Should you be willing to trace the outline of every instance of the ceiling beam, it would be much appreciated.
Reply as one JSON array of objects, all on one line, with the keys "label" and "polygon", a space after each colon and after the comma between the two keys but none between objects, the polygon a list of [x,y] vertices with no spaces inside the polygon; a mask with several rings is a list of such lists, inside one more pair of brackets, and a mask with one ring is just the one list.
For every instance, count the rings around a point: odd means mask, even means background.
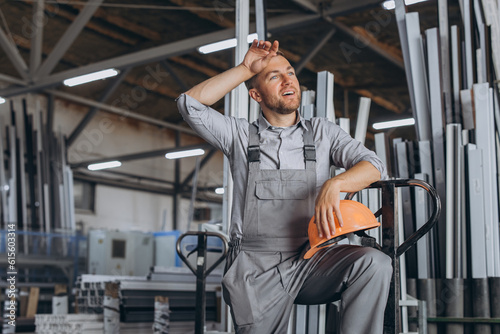
[{"label": "ceiling beam", "polygon": [[224,64],[221,71],[213,69],[203,65],[201,60],[194,61],[185,57],[170,57],[169,61],[185,66],[191,69],[199,72],[204,74],[209,77],[215,76],[225,69],[227,69],[227,63],[223,62],[222,61],[220,65]]},{"label": "ceiling beam", "polygon": [[109,14],[106,10],[101,8],[96,11],[94,17],[102,19],[120,28],[124,29],[147,39],[152,40],[158,42],[163,40],[162,35],[157,31],[150,29],[143,25],[138,24],[134,22],[123,18],[124,17]]},{"label": "ceiling beam", "polygon": [[[172,196],[176,195],[174,189],[161,186],[157,186],[135,182],[127,180],[93,175],[79,172],[72,174],[75,180],[90,182],[97,184],[124,189],[137,191],[141,191],[163,195],[167,195]],[[209,189],[205,188],[199,189],[196,196],[196,200],[203,201],[203,202],[222,203],[222,196],[211,196],[205,193],[201,192]],[[182,198],[191,199],[191,193],[181,193]],[[136,177],[140,180],[140,176]]]},{"label": "ceiling beam", "polygon": [[[371,7],[379,4],[379,1],[374,0],[362,1],[347,1],[341,4],[337,4],[331,8],[324,10],[321,12],[318,7],[308,0],[293,0],[297,3],[307,9],[315,12],[315,14],[304,14],[309,16],[309,22],[313,22],[317,20],[323,19],[330,23],[335,22],[332,17],[348,12],[360,7]],[[352,90],[361,96],[370,97],[375,103],[388,110],[396,113],[400,113],[404,111],[404,107],[401,107],[393,103],[366,90]],[[288,59],[293,61],[294,63],[306,68],[313,72],[320,72],[307,59],[305,60],[294,54],[282,49]],[[286,29],[290,29],[294,26],[292,24],[284,25],[279,21],[281,17],[268,20],[268,29],[274,32],[279,31],[283,26]],[[335,83],[342,87],[350,86],[346,82],[342,81],[338,75],[333,78],[335,78]],[[311,55],[318,51],[322,48],[318,46],[318,50],[314,49]],[[297,19],[296,23],[300,25],[304,23]],[[345,28],[344,25],[339,24],[340,27]],[[302,60],[305,64],[300,64]],[[212,75],[208,74],[210,77],[218,73]],[[328,32],[325,36],[328,37]],[[321,37],[319,42],[321,42]]]},{"label": "ceiling beam", "polygon": [[[367,97],[371,98],[373,102],[379,105],[387,110],[397,113],[401,113],[406,109],[402,106],[400,106],[379,96],[374,95],[373,93],[365,89],[352,89],[349,84],[338,75],[334,75],[334,79],[335,83],[341,87],[346,87],[361,96]],[[285,54],[286,58],[295,63],[300,61],[301,57],[291,52],[282,50]],[[321,71],[310,63],[306,67],[311,71],[317,73]]]},{"label": "ceiling beam", "polygon": [[[159,39],[159,33],[150,29],[144,27],[138,28],[136,24],[122,18],[107,14],[101,7],[95,12],[94,17],[102,19],[117,26],[121,29],[128,31],[150,40],[155,40]],[[140,41],[136,38],[130,38],[131,34],[128,34],[116,32],[97,23],[89,22],[86,27],[103,35],[122,42],[126,44],[135,46]],[[172,57],[168,59],[173,62],[178,63],[205,74],[208,76],[213,76],[219,73],[204,66],[200,65],[200,62],[196,62],[180,57]],[[77,16],[61,8],[56,8],[47,4],[46,10],[54,14],[65,18],[72,21]],[[169,71],[177,82],[179,77],[169,70]],[[182,88],[183,92],[188,88]],[[78,8],[78,6],[74,6],[73,7]],[[74,64],[76,64],[75,62],[71,60]]]},{"label": "ceiling beam", "polygon": [[15,87],[4,89],[0,91],[0,96],[8,97],[23,94],[58,85],[64,80],[70,78],[81,75],[91,73],[109,68],[119,68],[132,67],[162,60],[170,57],[184,54],[193,51],[198,47],[208,43],[230,38],[234,35],[234,28],[207,34],[175,42],[152,48],[105,60],[88,65],[60,72],[38,81],[34,84],[24,87]]},{"label": "ceiling beam", "polygon": [[[234,18],[231,19],[224,17],[225,11],[220,10],[223,9],[233,8],[235,7],[230,5],[230,2],[226,3],[223,1],[214,1],[215,11],[198,11],[190,10],[188,11],[199,17],[215,23],[220,26],[226,28],[230,28],[234,27]],[[199,7],[199,3],[195,1],[191,0],[171,0],[169,1],[179,6],[184,8],[195,7]]]},{"label": "ceiling beam", "polygon": [[[324,11],[323,14],[324,19],[346,34],[350,36],[356,40],[360,40],[364,41],[368,39],[369,43],[365,43],[367,47],[395,65],[402,69],[405,69],[401,55],[392,47],[377,40],[372,34],[368,33],[365,29],[358,27],[357,31],[350,28],[338,20],[332,18],[331,16],[339,14],[340,10],[337,6],[333,6],[332,9]],[[307,9],[316,13],[321,13],[321,10],[314,4],[307,0],[291,0],[294,2],[306,9]],[[375,1],[366,1],[364,5],[370,5],[376,3]]]},{"label": "ceiling beam", "polygon": [[[58,85],[64,80],[70,78],[81,75],[91,73],[109,68],[119,68],[132,67],[166,59],[170,57],[179,56],[194,51],[199,47],[206,44],[234,37],[235,33],[234,28],[230,28],[219,31],[193,37],[125,55],[68,70],[37,80],[34,84],[24,87],[10,87],[0,91],[0,96],[9,97],[17,95],[29,93],[42,89]],[[269,31],[286,27],[293,27],[299,25],[305,25],[314,22],[320,18],[318,14],[308,15],[300,15],[292,14],[277,17],[268,21],[268,27]]]},{"label": "ceiling beam", "polygon": [[387,110],[392,111],[395,113],[400,114],[407,110],[406,109],[404,105],[399,105],[378,96],[374,95],[371,91],[364,89],[355,89],[353,91],[362,96],[370,98],[373,102],[386,109]]},{"label": "ceiling beam", "polygon": [[115,179],[107,177],[91,175],[86,174],[82,173],[74,173],[73,176],[75,180],[85,181],[108,186],[131,190],[144,191],[150,193],[160,194],[167,195],[175,195],[174,189],[165,187],[142,184],[139,182],[134,182],[121,179]]},{"label": "ceiling beam", "polygon": [[44,0],[36,0],[33,4],[33,13],[31,31],[30,61],[29,72],[32,78],[40,65],[42,60],[43,29],[44,5]]},{"label": "ceiling beam", "polygon": [[168,153],[178,152],[181,151],[200,148],[205,149],[214,149],[211,145],[204,143],[200,143],[198,144],[190,145],[186,146],[169,148],[161,149],[150,151],[136,153],[103,158],[90,160],[76,163],[69,162],[70,167],[73,168],[86,167],[92,164],[100,163],[117,160],[122,162],[125,161],[129,161],[145,159],[150,158],[161,157]]},{"label": "ceiling beam", "polygon": [[[160,71],[158,67],[156,68],[151,67],[149,70],[149,75],[140,77],[127,76],[124,81],[132,86],[144,87],[153,92],[173,98],[176,98],[180,92],[172,90],[172,89],[165,85],[161,85],[161,83],[167,73]],[[28,50],[30,49],[30,41],[18,35],[17,34],[14,38],[17,45]],[[20,86],[27,86],[28,84],[24,81],[19,80],[13,81],[8,78],[4,81]],[[66,55],[65,60],[74,65],[78,60],[77,58],[71,55]],[[192,63],[198,67],[202,68],[203,67],[192,61],[188,61],[184,64],[188,66]],[[179,57],[175,57],[171,60],[183,59]],[[47,54],[46,50],[44,48],[44,53]],[[0,73],[0,80],[2,75]]]},{"label": "ceiling beam", "polygon": [[[218,151],[212,148],[209,151],[203,158],[200,162],[199,165],[198,171],[202,169],[204,166],[212,157],[212,156]],[[194,177],[196,173],[196,168],[194,168],[192,172],[186,177],[180,186],[181,190],[188,186],[188,184]]]},{"label": "ceiling beam", "polygon": [[0,45],[14,66],[14,67],[23,80],[28,80],[28,68],[25,62],[16,46],[13,41],[9,39],[5,32],[0,28]]},{"label": "ceiling beam", "polygon": [[[383,43],[380,42],[370,34],[365,31],[366,34],[362,37],[369,38],[370,42],[366,45],[374,51],[397,66],[404,69],[404,66],[400,55],[395,53],[391,48]],[[335,6],[330,9],[323,12],[323,17],[338,29],[351,36],[359,39],[361,34],[348,27],[339,21],[329,16],[339,15],[342,10],[347,10],[347,6],[343,8]],[[360,95],[371,98],[375,103],[390,111],[397,113],[402,113],[405,109],[383,98],[376,96],[367,90],[358,89],[353,91]],[[292,0],[306,9],[311,10],[316,13],[320,13],[321,12],[319,8],[308,0]],[[380,2],[368,0],[361,4],[357,2],[359,6],[370,6]],[[335,82],[342,86],[346,84],[342,84],[338,78],[338,76],[334,76]],[[392,52],[387,51],[391,49]]]},{"label": "ceiling beam", "polygon": [[[130,20],[125,19],[121,16],[114,15],[110,14],[104,8],[100,8],[95,11],[94,16],[95,17],[103,20],[120,28],[142,37],[146,39],[152,40],[157,42],[163,39],[161,34],[157,31],[148,28],[143,25],[140,25]],[[73,5],[72,7],[80,10],[84,6],[78,5]]]},{"label": "ceiling beam", "polygon": [[167,60],[164,60],[159,63],[172,75],[172,76],[177,83],[180,87],[182,91],[187,91],[189,88],[186,84],[184,80],[178,76],[176,72],[172,67]]},{"label": "ceiling beam", "polygon": [[88,106],[97,107],[99,110],[112,113],[128,118],[134,119],[150,124],[173,130],[191,135],[198,137],[198,134],[189,128],[163,121],[156,118],[149,117],[138,113],[135,113],[129,110],[98,102],[94,100],[89,99],[71,94],[55,90],[47,90],[47,93],[51,94],[55,97],[70,101],[84,105]]},{"label": "ceiling beam", "polygon": [[402,56],[398,49],[390,45],[383,43],[379,41],[370,33],[365,29],[358,26],[351,28],[347,26],[338,20],[335,20],[331,23],[337,28],[354,39],[354,41],[360,41],[369,48],[376,53],[392,63],[398,67],[404,70],[404,65]]},{"label": "ceiling beam", "polygon": [[303,8],[308,10],[314,13],[318,13],[319,12],[318,8],[315,4],[308,0],[294,0],[292,1],[299,5]]},{"label": "ceiling beam", "polygon": [[295,67],[296,74],[299,75],[302,70],[323,47],[334,34],[335,34],[336,30],[335,28],[332,28],[323,35],[318,38],[318,39],[313,46],[310,51],[306,52],[305,56],[299,61]]},{"label": "ceiling beam", "polygon": [[[164,80],[171,75],[167,71],[163,71],[163,69],[160,64],[156,64],[156,67],[151,66],[146,67],[146,72],[149,72],[145,76],[143,72],[139,72],[135,71],[127,76],[124,81],[132,86],[133,86],[129,95],[132,94],[134,89],[147,90],[175,99],[180,95],[180,91],[174,89],[169,85],[164,84]],[[133,108],[137,108],[138,101],[131,104],[125,101],[126,98],[121,97],[120,102],[124,103]]]},{"label": "ceiling beam", "polygon": [[[118,168],[111,168],[109,169],[105,169],[97,171],[99,173],[111,175],[115,176],[131,178],[136,179],[140,181],[144,181],[148,182],[166,184],[172,186],[176,183],[175,182],[163,179],[160,179],[153,177],[141,175],[120,171],[120,169]],[[82,169],[77,169],[74,173],[78,173],[82,172]],[[92,174],[96,173],[96,171],[92,171]]]},{"label": "ceiling beam", "polygon": [[[349,14],[355,11],[360,11],[366,9],[380,6],[381,2],[380,0],[358,0],[354,1],[341,1],[343,2],[334,1],[332,6],[321,11],[322,15],[325,17],[331,17]],[[301,1],[299,0],[299,5]],[[298,1],[294,0],[292,1]]]},{"label": "ceiling beam", "polygon": [[[180,92],[172,89],[167,85],[161,84],[169,73],[161,70],[159,67],[152,67],[148,70],[149,74],[145,76],[139,76],[127,75],[124,82],[134,87],[144,87],[151,91],[160,95],[175,98],[179,96]],[[94,100],[82,98],[68,93],[60,92],[59,97],[88,106],[109,112],[113,112],[143,121],[167,128],[178,125],[169,123],[153,118],[148,118],[142,115],[131,112],[125,109],[116,108],[104,103],[100,104]],[[2,74],[0,74],[0,80],[10,84],[21,86],[27,86],[26,82],[16,78]],[[15,38],[15,43],[21,47],[29,50],[30,46],[30,41],[18,35]],[[181,64],[188,66],[192,64],[202,68],[202,66],[196,64],[196,62],[189,60],[185,61],[180,57],[175,57],[171,59],[175,61],[179,60]],[[213,70],[206,68],[209,72],[206,75],[215,75]],[[73,62],[77,59],[68,59],[69,61]],[[172,129],[177,131],[186,132],[178,129]],[[103,106],[109,106],[108,110]],[[193,132],[188,134],[195,134]]]},{"label": "ceiling beam", "polygon": [[[124,34],[111,31],[108,27],[103,26],[103,25],[96,22],[89,21],[85,27],[91,30],[112,38],[119,41],[123,42],[125,44],[134,46],[139,43],[139,38]],[[45,4],[45,10],[50,13],[61,17],[66,19],[70,21],[74,21],[77,16],[71,12],[65,9],[60,6],[56,7],[49,4]]]},{"label": "ceiling beam", "polygon": [[34,78],[35,82],[37,78],[42,78],[50,74],[59,62],[62,57],[73,43],[99,6],[104,0],[94,0],[91,2],[87,3],[83,9],[62,36],[48,57],[36,72]]},{"label": "ceiling beam", "polygon": [[[74,141],[88,124],[97,113],[98,107],[94,106],[89,110],[84,117],[69,136],[66,142],[66,146],[68,147],[72,145]],[[130,69],[125,69],[120,73],[118,77],[113,80],[111,84],[107,86],[99,101],[101,103],[106,102],[109,98],[115,91],[122,82],[127,75]]]},{"label": "ceiling beam", "polygon": [[27,85],[26,81],[24,81],[18,78],[13,77],[5,74],[0,73],[0,81],[4,81],[3,82],[15,85],[24,86],[22,85]]}]

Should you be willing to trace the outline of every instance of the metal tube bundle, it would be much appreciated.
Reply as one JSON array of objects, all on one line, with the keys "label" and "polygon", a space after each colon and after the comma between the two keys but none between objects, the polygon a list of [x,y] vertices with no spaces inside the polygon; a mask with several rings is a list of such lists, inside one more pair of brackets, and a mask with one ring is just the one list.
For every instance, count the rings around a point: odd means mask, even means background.
[{"label": "metal tube bundle", "polygon": [[[418,141],[418,162],[411,175],[406,176],[428,180],[437,190],[446,209],[433,236],[425,245],[423,240],[417,247],[417,293],[419,298],[426,300],[430,318],[441,316],[459,318],[453,323],[442,318],[444,325],[429,327],[429,332],[461,333],[473,327],[475,333],[497,333],[500,329],[486,320],[491,317],[498,318],[498,282],[500,278],[499,190],[498,185],[499,138],[500,124],[499,89],[496,83],[500,76],[500,26],[499,3],[493,0],[459,0],[462,21],[460,26],[449,26],[447,1],[443,0],[438,1],[439,27],[428,29],[421,37],[418,13],[408,13],[403,1],[396,0],[395,16],[397,21]],[[397,138],[393,140],[396,171],[406,170],[413,163],[401,149],[414,146]],[[413,208],[424,208],[416,192],[412,198]],[[478,319],[485,322],[464,326],[463,318]],[[418,210],[413,214],[409,213],[405,219],[414,219],[417,227],[420,219]],[[413,278],[412,268],[407,268],[409,278]],[[411,228],[411,224],[405,222],[405,228]],[[429,259],[435,263],[425,262]]]}]

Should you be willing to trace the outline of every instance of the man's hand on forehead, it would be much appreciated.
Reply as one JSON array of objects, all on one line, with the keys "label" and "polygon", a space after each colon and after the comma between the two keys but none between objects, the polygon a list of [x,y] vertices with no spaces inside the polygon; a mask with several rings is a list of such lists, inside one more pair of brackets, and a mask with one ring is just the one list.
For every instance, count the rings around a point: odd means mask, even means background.
[{"label": "man's hand on forehead", "polygon": [[272,58],[276,56],[279,48],[279,42],[275,41],[272,43],[268,41],[259,40],[255,39],[249,49],[242,63],[246,67],[254,74],[260,73],[269,63]]},{"label": "man's hand on forehead", "polygon": [[[251,47],[255,47],[254,46],[258,49],[262,49],[268,51],[270,51],[272,46],[273,46],[270,41],[266,41],[254,39]],[[280,43],[277,41],[276,41],[272,44],[276,43]],[[277,49],[276,50],[277,52]]]}]

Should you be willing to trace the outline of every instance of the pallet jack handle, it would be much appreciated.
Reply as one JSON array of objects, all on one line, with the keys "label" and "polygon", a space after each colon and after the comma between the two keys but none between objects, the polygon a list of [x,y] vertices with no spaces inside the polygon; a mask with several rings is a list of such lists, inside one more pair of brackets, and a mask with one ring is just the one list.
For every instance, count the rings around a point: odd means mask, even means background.
[{"label": "pallet jack handle", "polygon": [[[393,268],[393,274],[389,291],[389,296],[384,315],[384,334],[393,334],[400,333],[400,278],[399,257],[409,249],[435,225],[439,217],[441,209],[441,203],[438,195],[436,191],[431,185],[424,181],[415,179],[394,179],[379,181],[371,184],[366,188],[376,188],[381,189],[382,207],[375,214],[375,216],[382,216],[382,251],[391,257]],[[413,186],[420,187],[427,191],[430,196],[433,203],[433,211],[429,219],[421,228],[416,231],[402,243],[399,242],[399,228],[396,215],[397,209],[397,203],[396,188]],[[352,199],[356,193],[350,193],[346,195],[346,199]]]},{"label": "pallet jack handle", "polygon": [[[196,250],[198,251],[198,257],[200,257],[200,253],[208,251],[207,246],[207,240],[210,236],[219,238],[222,242],[223,248],[222,253],[218,260],[209,268],[203,271],[203,278],[207,276],[226,258],[228,251],[228,242],[225,236],[222,234],[214,232],[206,232],[188,231],[180,236],[177,241],[176,245],[176,249],[177,253],[181,259],[188,267],[192,271],[194,275],[198,276],[198,268],[195,269],[188,261],[187,257],[182,253],[181,246],[182,240],[187,236],[198,236],[198,242]],[[198,263],[197,267],[200,265]]]},{"label": "pallet jack handle", "polygon": [[[225,236],[222,234],[214,232],[206,232],[188,231],[179,237],[176,244],[176,249],[177,253],[181,259],[193,273],[196,277],[196,300],[195,323],[195,334],[204,334],[206,307],[206,296],[205,292],[206,288],[206,277],[226,258],[228,251],[228,242]],[[207,245],[208,237],[217,237],[222,241],[223,249],[221,255],[215,263],[206,270],[208,246]],[[193,235],[198,237],[197,247],[192,252],[197,251],[196,270],[188,261],[187,257],[182,253],[181,246],[182,240],[187,236],[193,236]]]},{"label": "pallet jack handle", "polygon": [[[388,185],[395,187],[404,187],[415,186],[423,188],[430,196],[433,203],[433,211],[429,219],[421,228],[416,231],[394,250],[396,257],[399,257],[416,244],[418,240],[428,233],[431,228],[437,223],[441,210],[441,203],[439,197],[435,188],[423,180],[413,179],[396,179],[394,180],[385,180],[372,183],[366,188],[387,188]],[[345,198],[351,200],[356,193],[348,193]],[[382,208],[375,213],[376,218],[382,214]]]}]

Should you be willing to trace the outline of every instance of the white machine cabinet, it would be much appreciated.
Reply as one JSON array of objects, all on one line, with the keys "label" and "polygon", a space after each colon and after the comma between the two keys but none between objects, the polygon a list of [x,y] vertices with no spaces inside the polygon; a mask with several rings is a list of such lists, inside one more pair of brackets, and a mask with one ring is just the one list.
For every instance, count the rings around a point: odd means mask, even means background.
[{"label": "white machine cabinet", "polygon": [[90,230],[88,236],[88,273],[99,275],[116,275],[143,276],[148,274],[153,263],[154,253],[154,242],[153,235],[141,232],[133,231],[124,232],[120,231],[96,230]]}]

